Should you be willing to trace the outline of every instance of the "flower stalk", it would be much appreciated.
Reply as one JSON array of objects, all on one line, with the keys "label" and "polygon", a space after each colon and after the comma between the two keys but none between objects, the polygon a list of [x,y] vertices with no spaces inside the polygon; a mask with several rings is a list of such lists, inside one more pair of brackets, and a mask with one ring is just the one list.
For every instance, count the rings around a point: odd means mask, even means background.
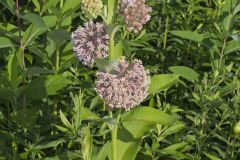
[{"label": "flower stalk", "polygon": [[23,43],[22,38],[21,28],[19,27],[21,27],[20,20],[19,16],[20,16],[19,2],[20,1],[16,0],[16,13],[18,25],[19,31],[19,40],[21,51],[22,58],[21,56],[22,60],[22,67],[25,68],[25,47]]},{"label": "flower stalk", "polygon": [[117,160],[117,136],[118,124],[116,123],[112,129],[111,133],[112,135],[112,158],[113,160]]},{"label": "flower stalk", "polygon": [[[118,123],[118,117],[114,120],[116,120],[114,123],[114,125],[109,127],[111,131],[111,138],[112,144],[111,146],[112,160],[117,160],[117,139]],[[109,117],[112,118],[113,118],[113,114],[111,110],[109,110]]]}]

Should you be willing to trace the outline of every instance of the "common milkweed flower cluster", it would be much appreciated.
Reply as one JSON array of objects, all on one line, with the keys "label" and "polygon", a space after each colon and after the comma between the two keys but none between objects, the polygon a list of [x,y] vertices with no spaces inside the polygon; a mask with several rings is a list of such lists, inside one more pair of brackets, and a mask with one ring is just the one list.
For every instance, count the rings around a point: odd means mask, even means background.
[{"label": "common milkweed flower cluster", "polygon": [[74,48],[74,52],[76,56],[84,65],[88,65],[89,66],[93,64],[95,58],[102,57],[106,58],[108,57],[108,53],[109,37],[106,30],[106,26],[104,24],[100,23],[95,23],[91,21],[87,23],[86,23],[84,27],[80,26],[77,30],[73,32],[71,37]]},{"label": "common milkweed flower cluster", "polygon": [[144,24],[145,24],[149,21],[151,17],[150,14],[152,10],[153,9],[149,6],[145,4],[145,0],[120,0],[119,2],[119,6],[120,12],[123,16],[127,25],[127,28],[129,32],[138,32],[142,30]]},{"label": "common milkweed flower cluster", "polygon": [[82,7],[81,7],[83,11],[87,17],[94,18],[94,19],[101,14],[102,8],[103,8],[103,4],[101,0],[82,0]]},{"label": "common milkweed flower cluster", "polygon": [[[97,78],[95,82],[95,90],[108,106],[110,109],[117,108],[124,108],[126,111],[140,104],[147,96],[147,92],[150,81],[149,73],[148,70],[145,70],[141,60],[135,59],[129,63],[125,58],[126,57],[121,57],[111,71],[98,71],[96,75]],[[91,66],[94,64],[96,58],[108,58],[109,42],[109,36],[107,32],[107,27],[105,24],[97,22],[89,21],[72,33],[71,37],[73,45],[74,54],[84,65]],[[119,5],[120,11],[125,18],[125,21],[127,25],[128,31],[132,31],[137,32],[141,30],[143,26],[150,18],[151,7],[150,7],[145,4],[145,0],[120,0]],[[103,5],[101,0],[82,0],[83,6],[82,8],[85,13],[93,18],[100,14],[102,6]]]},{"label": "common milkweed flower cluster", "polygon": [[106,72],[98,72],[97,75],[96,86],[96,90],[97,92],[104,101],[111,109],[116,108],[123,108],[127,110],[131,109],[132,107],[136,106],[142,102],[146,97],[147,96],[147,92],[150,81],[150,79],[148,75],[148,71],[145,70],[143,65],[141,61],[137,59],[134,59],[130,64],[123,56],[119,61],[118,65],[115,67],[113,69],[110,73]]}]

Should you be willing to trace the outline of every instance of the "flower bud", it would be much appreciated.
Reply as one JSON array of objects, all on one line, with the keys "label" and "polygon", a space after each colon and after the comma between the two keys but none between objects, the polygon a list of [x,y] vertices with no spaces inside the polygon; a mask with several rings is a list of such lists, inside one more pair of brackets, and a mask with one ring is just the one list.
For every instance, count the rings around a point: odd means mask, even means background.
[{"label": "flower bud", "polygon": [[90,18],[94,18],[94,19],[101,14],[102,8],[103,8],[103,4],[101,0],[82,0],[82,9],[86,16]]}]

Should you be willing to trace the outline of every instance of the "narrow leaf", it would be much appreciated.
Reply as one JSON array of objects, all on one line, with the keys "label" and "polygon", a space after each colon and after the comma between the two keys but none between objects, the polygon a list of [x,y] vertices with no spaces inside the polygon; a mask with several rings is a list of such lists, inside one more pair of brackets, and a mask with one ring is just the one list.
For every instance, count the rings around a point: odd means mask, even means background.
[{"label": "narrow leaf", "polygon": [[223,160],[215,156],[205,152],[203,153],[211,160]]},{"label": "narrow leaf", "polygon": [[189,31],[178,31],[172,30],[174,31],[170,31],[170,33],[176,36],[186,39],[199,43],[201,43],[201,42],[204,38],[204,36],[195,32]]},{"label": "narrow leaf", "polygon": [[66,117],[60,109],[60,118],[62,122],[66,127],[71,128],[72,128],[71,124],[70,123],[67,119]]}]

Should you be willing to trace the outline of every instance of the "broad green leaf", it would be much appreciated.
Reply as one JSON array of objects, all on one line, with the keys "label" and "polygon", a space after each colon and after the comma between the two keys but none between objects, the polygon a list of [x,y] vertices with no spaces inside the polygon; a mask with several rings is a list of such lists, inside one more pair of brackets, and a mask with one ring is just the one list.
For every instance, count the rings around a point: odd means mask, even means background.
[{"label": "broad green leaf", "polygon": [[176,122],[176,118],[175,117],[168,114],[157,109],[149,107],[139,107],[137,108],[132,110],[126,113],[122,118],[122,123],[127,123],[130,121],[138,121],[145,122],[151,124],[155,124],[170,125]]},{"label": "broad green leaf", "polygon": [[223,19],[223,23],[224,29],[228,32],[230,32],[231,28],[232,28],[233,24],[234,15],[230,14],[229,14]]},{"label": "broad green leaf", "polygon": [[43,20],[42,17],[41,17],[38,15],[34,13],[27,13],[23,16],[22,17],[22,18],[30,22],[40,28],[45,29],[47,28],[46,25]]},{"label": "broad green leaf", "polygon": [[[124,127],[123,127],[118,131],[117,150],[117,160],[135,160],[140,144],[141,138],[134,138],[132,134]],[[126,124],[127,128],[129,128],[133,127],[137,130],[135,130],[135,135],[138,135],[138,137],[142,137],[144,134],[146,130],[150,129],[152,125],[139,123],[135,121],[127,123]],[[140,127],[136,127],[136,125],[138,126]]]},{"label": "broad green leaf", "polygon": [[197,72],[192,69],[188,67],[182,66],[171,66],[173,67],[169,67],[169,70],[173,72],[173,73],[182,77],[190,81],[197,81],[199,80],[199,76],[200,76]]},{"label": "broad green leaf", "polygon": [[48,33],[48,37],[54,42],[56,46],[58,46],[62,44],[68,40],[70,39],[70,32],[69,32],[65,30],[54,30]]},{"label": "broad green leaf", "polygon": [[122,123],[125,128],[129,131],[134,138],[141,138],[144,134],[146,132],[156,124],[169,125],[170,125],[176,122],[176,121],[175,117],[172,116],[153,108],[147,107],[141,107],[127,113],[123,116]]},{"label": "broad green leaf", "polygon": [[10,47],[17,46],[17,45],[14,41],[9,38],[5,37],[0,37],[0,48],[6,48]]},{"label": "broad green leaf", "polygon": [[15,14],[15,11],[16,5],[14,0],[0,0],[0,4],[1,3],[7,8],[11,11],[12,14]]},{"label": "broad green leaf", "polygon": [[225,1],[223,6],[222,11],[229,12],[230,12],[234,9],[237,4],[237,1],[239,0],[229,0]]},{"label": "broad green leaf", "polygon": [[224,51],[226,55],[227,54],[232,53],[240,50],[240,41],[237,41],[233,40],[227,43]]},{"label": "broad green leaf", "polygon": [[125,135],[126,136],[125,139],[119,140],[117,142],[117,160],[135,160],[137,153],[139,149],[140,141],[140,139],[134,140],[135,139],[131,139],[131,137],[127,137],[126,134],[128,133],[122,132],[118,132],[122,135]]},{"label": "broad green leaf", "polygon": [[103,147],[101,147],[100,151],[99,151],[97,156],[95,160],[106,160],[107,156],[111,153],[111,144],[112,143],[108,142],[104,144]]},{"label": "broad green leaf", "polygon": [[24,92],[28,98],[36,99],[40,99],[48,97],[47,96],[56,94],[59,90],[65,87],[69,84],[70,84],[70,81],[61,75],[50,75],[48,76],[41,76],[38,78],[32,81],[26,86],[25,87]]},{"label": "broad green leaf", "polygon": [[40,74],[51,74],[55,73],[55,71],[42,68],[38,67],[31,67],[29,68],[25,71],[24,71],[23,75],[26,76]]},{"label": "broad green leaf", "polygon": [[169,88],[173,85],[179,80],[179,76],[175,74],[161,74],[159,75],[153,75],[155,76],[151,77],[151,81],[148,92],[150,94],[152,94],[159,91],[164,90]]},{"label": "broad green leaf", "polygon": [[131,138],[135,139],[139,139],[144,135],[151,129],[155,127],[153,126],[157,123],[152,123],[144,121],[136,120],[132,120],[130,121],[126,121],[122,123],[123,126],[127,133],[128,132],[131,136]]},{"label": "broad green leaf", "polygon": [[223,160],[211,154],[204,152],[205,155],[211,160]]},{"label": "broad green leaf", "polygon": [[172,116],[153,108],[147,107],[139,107],[141,108],[137,108],[125,113],[122,118],[122,123],[123,127],[119,130],[118,135],[117,150],[117,154],[118,160],[135,160],[138,150],[141,139],[144,134],[151,129],[157,124],[168,125],[170,125],[176,122],[176,118]]},{"label": "broad green leaf", "polygon": [[50,16],[45,16],[44,15],[43,20],[48,27],[50,28],[56,26],[57,22],[57,16],[53,15],[48,15]]},{"label": "broad green leaf", "polygon": [[11,87],[12,85],[15,89],[16,88],[20,81],[20,77],[19,76],[20,72],[21,72],[19,63],[17,59],[16,55],[12,54],[9,59],[8,64],[8,78],[11,83]]},{"label": "broad green leaf", "polygon": [[65,0],[64,3],[63,7],[62,8],[62,13],[67,14],[68,12],[72,12],[70,13],[75,12],[79,7],[80,9],[81,4],[81,1],[79,0]]},{"label": "broad green leaf", "polygon": [[98,120],[101,118],[87,108],[83,107],[81,107],[81,115],[83,120],[90,119],[94,119]]}]

